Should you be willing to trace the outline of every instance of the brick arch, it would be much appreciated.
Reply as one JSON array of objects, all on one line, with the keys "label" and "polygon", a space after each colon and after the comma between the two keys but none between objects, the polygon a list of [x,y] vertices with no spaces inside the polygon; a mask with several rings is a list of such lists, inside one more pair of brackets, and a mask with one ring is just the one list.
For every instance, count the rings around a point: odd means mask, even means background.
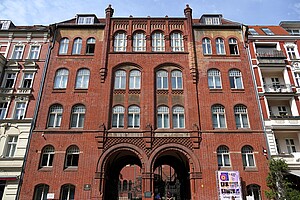
[{"label": "brick arch", "polygon": [[170,62],[164,62],[166,63],[162,63],[158,65],[154,68],[156,70],[154,71],[158,71],[160,68],[169,67],[176,67],[182,71],[184,70],[184,67],[176,63]]},{"label": "brick arch", "polygon": [[114,72],[119,69],[122,69],[122,67],[127,66],[132,66],[137,68],[142,71],[143,68],[139,65],[135,63],[131,62],[123,62],[118,64],[112,68]]}]

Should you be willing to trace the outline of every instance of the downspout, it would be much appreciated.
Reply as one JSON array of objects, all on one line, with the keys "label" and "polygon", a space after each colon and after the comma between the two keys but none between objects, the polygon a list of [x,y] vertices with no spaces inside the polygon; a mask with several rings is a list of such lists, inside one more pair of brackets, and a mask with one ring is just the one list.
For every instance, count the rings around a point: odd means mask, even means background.
[{"label": "downspout", "polygon": [[[258,103],[258,105],[260,117],[261,122],[264,134],[264,137],[266,142],[268,154],[268,157],[266,158],[270,159],[270,151],[268,143],[266,130],[265,126],[265,122],[263,118],[263,116],[262,107],[260,102],[259,97],[255,76],[253,69],[253,66],[251,61],[251,57],[248,45],[245,45],[245,38],[243,32],[243,27],[244,25],[242,23],[241,28],[241,33],[244,43],[244,48],[247,49],[247,53],[248,59],[249,64],[252,77],[252,80],[254,84],[255,93],[256,99]],[[246,26],[246,30],[245,32],[247,35],[248,27],[249,26]],[[247,41],[248,43],[248,39],[247,37]],[[263,150],[262,148],[261,151]]]},{"label": "downspout", "polygon": [[[30,141],[32,137],[33,129],[35,128],[36,122],[37,117],[41,99],[42,94],[44,85],[49,62],[52,49],[53,49],[56,37],[56,24],[54,24],[54,33],[52,45],[50,40],[48,50],[46,58],[44,65],[44,68],[42,74],[41,80],[41,84],[39,90],[36,104],[34,112],[33,118],[30,129],[29,134],[28,141],[26,147],[23,164],[22,166],[21,175],[19,180],[17,194],[15,199],[18,200],[19,200],[20,196],[20,193],[23,180],[26,163],[30,146]],[[49,27],[50,35],[51,33],[51,24]]]}]

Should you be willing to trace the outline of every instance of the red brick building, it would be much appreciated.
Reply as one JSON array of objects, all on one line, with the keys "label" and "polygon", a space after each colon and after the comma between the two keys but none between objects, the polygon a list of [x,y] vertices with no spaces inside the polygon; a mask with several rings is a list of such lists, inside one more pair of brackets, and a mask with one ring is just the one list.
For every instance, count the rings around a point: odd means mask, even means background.
[{"label": "red brick building", "polygon": [[[176,199],[218,199],[219,195],[232,196],[231,192],[235,193],[237,200],[242,193],[244,198],[251,195],[258,199],[265,199],[267,163],[262,151],[265,146],[263,130],[246,50],[244,44],[245,26],[226,20],[220,15],[205,15],[200,19],[192,19],[192,9],[187,6],[181,18],[166,17],[162,18],[123,18],[113,17],[114,10],[109,6],[106,10],[106,19],[99,19],[94,15],[78,15],[73,19],[53,25],[53,45],[35,129],[32,136],[20,199],[40,199],[46,196],[50,199],[153,199],[157,194],[166,197],[168,192]],[[237,177],[231,189],[228,191],[230,175]],[[132,175],[134,169],[137,173]]]}]

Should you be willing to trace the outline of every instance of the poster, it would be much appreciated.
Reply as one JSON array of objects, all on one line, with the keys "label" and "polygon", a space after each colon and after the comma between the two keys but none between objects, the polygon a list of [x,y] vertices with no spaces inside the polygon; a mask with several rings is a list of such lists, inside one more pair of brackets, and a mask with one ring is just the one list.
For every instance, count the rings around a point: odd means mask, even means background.
[{"label": "poster", "polygon": [[219,171],[217,172],[217,176],[219,195],[219,199],[222,200],[242,200],[242,195],[240,179],[239,172],[237,171]]}]

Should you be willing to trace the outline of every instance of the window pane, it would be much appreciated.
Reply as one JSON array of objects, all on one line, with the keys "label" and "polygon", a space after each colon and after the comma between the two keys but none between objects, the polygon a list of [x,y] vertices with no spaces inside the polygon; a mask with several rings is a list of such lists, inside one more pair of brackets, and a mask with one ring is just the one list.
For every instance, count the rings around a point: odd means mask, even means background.
[{"label": "window pane", "polygon": [[224,160],[225,164],[224,162],[225,166],[230,166],[230,162],[229,155],[224,155]]},{"label": "window pane", "polygon": [[254,166],[254,158],[252,154],[248,154],[249,166]]}]

